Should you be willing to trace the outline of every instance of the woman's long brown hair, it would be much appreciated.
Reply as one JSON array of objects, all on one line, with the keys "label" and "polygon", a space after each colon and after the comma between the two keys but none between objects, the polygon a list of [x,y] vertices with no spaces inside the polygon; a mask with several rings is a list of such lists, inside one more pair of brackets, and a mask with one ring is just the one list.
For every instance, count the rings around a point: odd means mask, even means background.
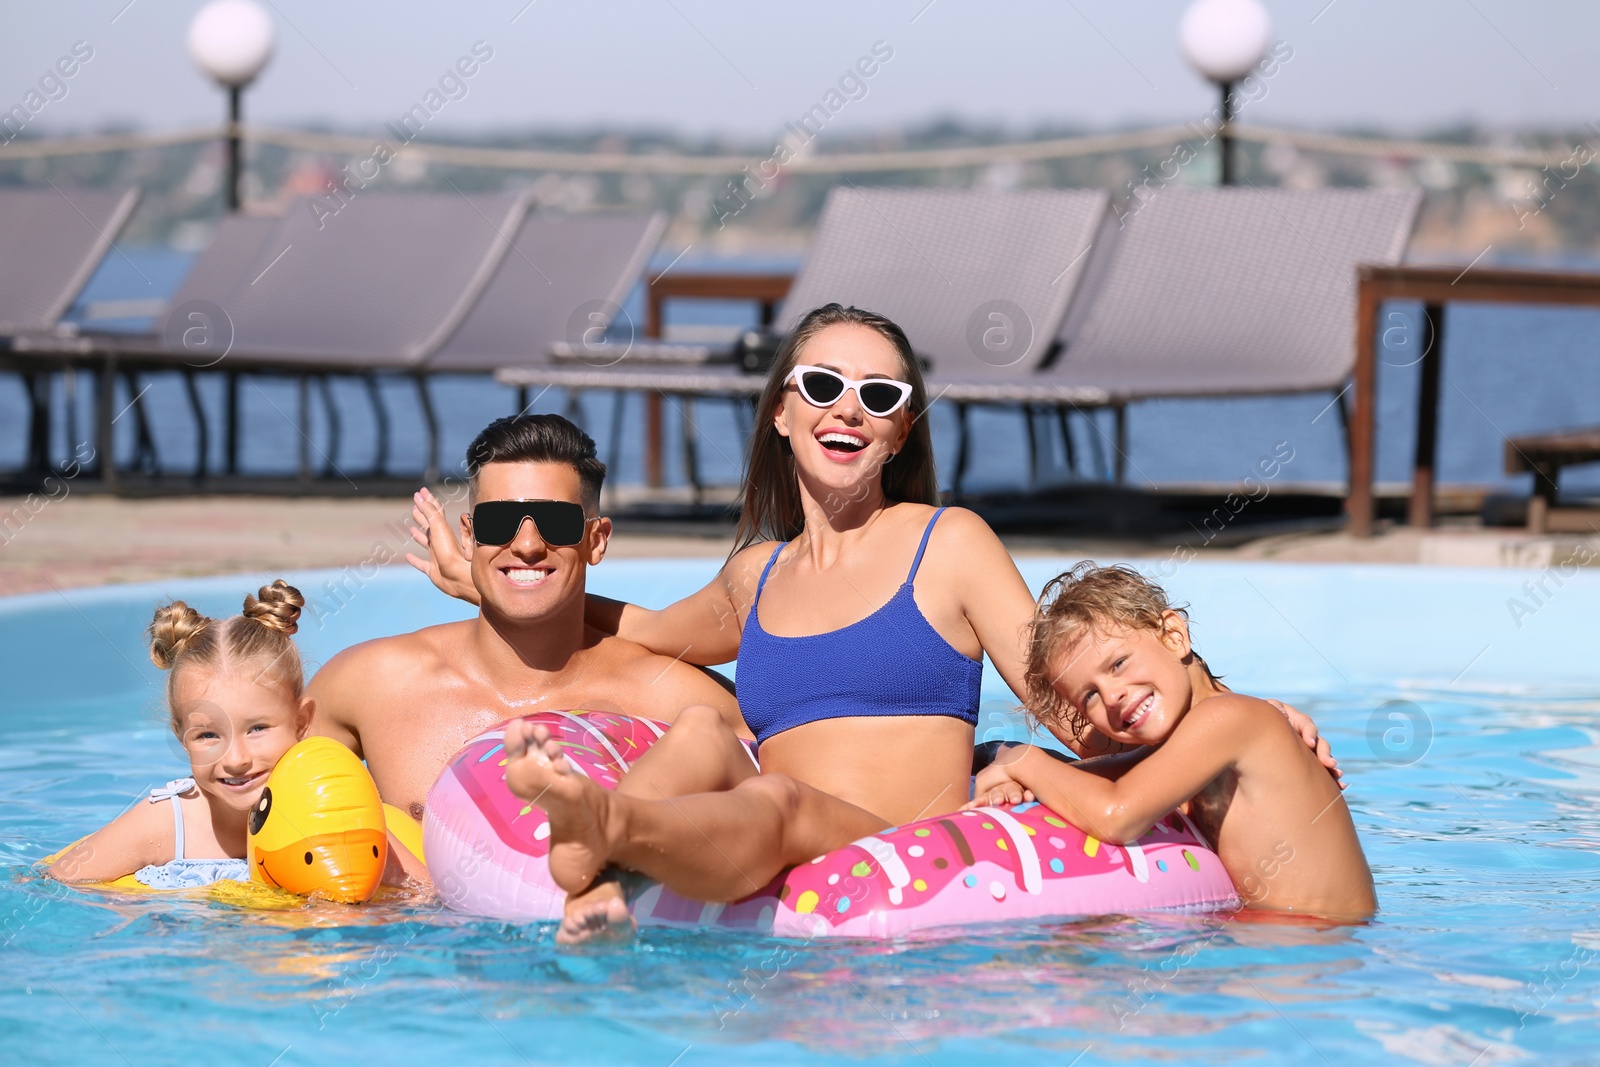
[{"label": "woman's long brown hair", "polygon": [[765,540],[793,540],[804,529],[804,517],[792,450],[788,440],[778,433],[773,421],[788,376],[808,341],[825,328],[840,324],[853,324],[872,329],[894,346],[902,362],[902,378],[912,386],[912,395],[904,409],[911,419],[911,428],[902,450],[880,469],[883,493],[888,501],[939,504],[939,493],[931,436],[925,415],[928,406],[927,391],[919,363],[903,330],[889,319],[866,310],[829,303],[807,313],[780,347],[757,405],[755,423],[746,458],[742,502],[733,552]]}]

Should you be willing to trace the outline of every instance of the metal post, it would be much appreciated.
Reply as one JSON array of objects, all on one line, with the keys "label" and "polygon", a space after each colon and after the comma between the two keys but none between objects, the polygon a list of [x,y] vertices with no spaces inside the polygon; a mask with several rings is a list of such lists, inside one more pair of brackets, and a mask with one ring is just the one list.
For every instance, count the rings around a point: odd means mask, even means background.
[{"label": "metal post", "polygon": [[1527,533],[1541,535],[1549,532],[1549,517],[1556,504],[1558,489],[1558,469],[1543,460],[1531,464],[1534,481],[1527,514]]},{"label": "metal post", "polygon": [[1120,486],[1126,483],[1127,450],[1128,444],[1127,439],[1126,406],[1119,403],[1114,409],[1115,416],[1114,431],[1114,483]]},{"label": "metal post", "polygon": [[224,469],[227,475],[237,475],[239,468],[240,436],[239,431],[240,407],[240,372],[230,371],[224,374],[225,392],[224,404],[225,410],[224,445]]},{"label": "metal post", "polygon": [[123,373],[131,399],[127,409],[132,411],[135,419],[136,446],[134,466],[136,470],[146,470],[153,475],[160,473],[160,461],[157,453],[150,421],[142,400],[144,391],[139,388],[138,371],[126,368]]},{"label": "metal post", "polygon": [[195,420],[197,437],[193,477],[196,482],[203,480],[206,472],[207,456],[209,449],[209,430],[194,371],[188,368],[184,368],[182,375],[188,400]]},{"label": "metal post", "polygon": [[386,470],[389,450],[390,432],[388,415],[382,399],[379,381],[375,374],[369,373],[365,377],[368,395],[373,409],[375,429],[375,455],[371,472],[373,476],[381,476]]},{"label": "metal post", "polygon": [[1103,421],[1099,418],[1100,410],[1096,409],[1085,414],[1093,431],[1089,436],[1093,459],[1092,469],[1097,480],[1110,480],[1110,465],[1108,461],[1104,430],[1100,427]]},{"label": "metal post", "polygon": [[697,428],[694,416],[694,398],[687,394],[678,406],[680,418],[684,452],[683,456],[684,472],[691,488],[691,498],[694,505],[698,506],[703,500],[703,487],[700,473],[697,443]]},{"label": "metal post", "polygon": [[1022,413],[1027,439],[1029,463],[1029,488],[1038,488],[1040,478],[1040,460],[1034,408],[1030,405],[1022,405]]},{"label": "metal post", "polygon": [[117,378],[117,369],[115,357],[108,357],[103,364],[96,391],[96,428],[95,432],[98,463],[104,487],[114,494],[118,488],[118,475],[115,458],[114,416],[115,386]]},{"label": "metal post", "polygon": [[969,427],[969,404],[957,401],[956,406],[958,433],[958,440],[951,494],[952,500],[959,500],[962,493],[964,475],[968,457]]},{"label": "metal post", "polygon": [[51,396],[51,375],[47,372],[28,371],[23,374],[29,405],[29,428],[26,466],[30,472],[42,472],[49,469]]},{"label": "metal post", "polygon": [[74,455],[81,441],[78,432],[77,394],[77,368],[68,366],[63,372],[63,384],[65,419],[68,452]]},{"label": "metal post", "polygon": [[1233,139],[1231,131],[1232,115],[1233,82],[1220,83],[1221,93],[1221,113],[1222,119],[1218,134],[1220,157],[1220,186],[1229,186],[1235,183],[1235,170],[1233,156]]},{"label": "metal post", "polygon": [[427,433],[427,451],[426,466],[423,477],[424,483],[428,485],[437,484],[439,479],[438,457],[439,453],[439,424],[425,375],[419,374],[414,378]]},{"label": "metal post", "polygon": [[298,425],[300,438],[298,456],[298,477],[301,482],[309,482],[312,477],[310,452],[311,446],[310,404],[309,397],[309,376],[303,373],[297,377]]},{"label": "metal post", "polygon": [[241,176],[241,98],[242,88],[238,85],[229,87],[229,121],[227,143],[228,169],[227,188],[227,208],[230,213],[237,213],[241,206],[240,190]]},{"label": "metal post", "polygon": [[328,448],[324,457],[323,476],[339,473],[336,462],[341,443],[341,422],[339,412],[332,393],[330,375],[323,374],[317,376],[317,386],[322,399],[328,428]]},{"label": "metal post", "polygon": [[1069,477],[1076,478],[1077,469],[1074,444],[1071,430],[1068,407],[1061,405],[1057,405],[1056,410],[1064,444],[1064,455]]},{"label": "metal post", "polygon": [[[664,484],[663,469],[663,424],[661,395],[656,392],[643,393],[643,467],[644,481],[647,487],[658,488]],[[660,291],[651,286],[648,291],[645,336],[651,339],[660,339],[663,327],[663,301]]]}]

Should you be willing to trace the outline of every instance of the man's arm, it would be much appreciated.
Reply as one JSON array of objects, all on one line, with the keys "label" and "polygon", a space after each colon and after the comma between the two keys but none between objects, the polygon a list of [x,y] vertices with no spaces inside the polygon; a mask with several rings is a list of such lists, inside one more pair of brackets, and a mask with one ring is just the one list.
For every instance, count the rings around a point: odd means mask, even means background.
[{"label": "man's arm", "polygon": [[638,709],[636,713],[668,722],[673,722],[683,709],[695,705],[708,705],[716,709],[731,729],[742,739],[754,739],[753,734],[743,720],[731,683],[710,671],[678,661],[665,661],[665,657],[653,657],[654,661],[645,667],[646,695],[645,706]]}]

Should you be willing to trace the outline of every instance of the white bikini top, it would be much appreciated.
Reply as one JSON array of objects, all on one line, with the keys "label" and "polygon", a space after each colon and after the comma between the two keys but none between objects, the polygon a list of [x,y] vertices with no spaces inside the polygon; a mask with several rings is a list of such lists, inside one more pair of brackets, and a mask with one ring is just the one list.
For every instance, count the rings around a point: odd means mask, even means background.
[{"label": "white bikini top", "polygon": [[192,776],[170,781],[164,786],[152,790],[148,799],[151,804],[166,800],[171,801],[174,824],[175,842],[174,860],[181,860],[185,858],[185,835],[180,796],[197,786]]}]

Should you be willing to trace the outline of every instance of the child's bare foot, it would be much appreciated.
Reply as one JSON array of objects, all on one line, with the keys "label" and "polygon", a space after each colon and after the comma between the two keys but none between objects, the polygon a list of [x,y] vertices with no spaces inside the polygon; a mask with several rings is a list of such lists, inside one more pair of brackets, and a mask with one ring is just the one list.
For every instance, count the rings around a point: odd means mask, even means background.
[{"label": "child's bare foot", "polygon": [[556,936],[557,943],[571,945],[595,942],[624,941],[633,935],[636,925],[627,905],[622,886],[617,879],[603,875],[588,891],[568,896],[564,915]]},{"label": "child's bare foot", "polygon": [[551,832],[549,862],[552,879],[571,896],[588,890],[608,860],[612,838],[607,831],[612,819],[613,795],[574,770],[547,729],[518,721],[508,725],[505,740],[509,761],[506,768],[506,780],[510,791],[546,811]]}]

